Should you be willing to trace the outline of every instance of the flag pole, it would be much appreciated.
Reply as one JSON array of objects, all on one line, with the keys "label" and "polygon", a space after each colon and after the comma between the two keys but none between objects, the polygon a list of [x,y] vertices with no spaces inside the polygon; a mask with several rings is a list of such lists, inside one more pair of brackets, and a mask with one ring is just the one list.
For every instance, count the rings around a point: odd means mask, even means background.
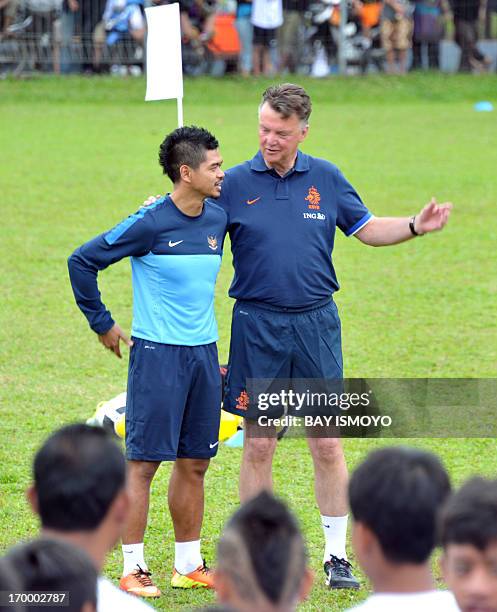
[{"label": "flag pole", "polygon": [[183,97],[178,97],[177,100],[177,111],[178,123],[178,127],[183,127]]}]

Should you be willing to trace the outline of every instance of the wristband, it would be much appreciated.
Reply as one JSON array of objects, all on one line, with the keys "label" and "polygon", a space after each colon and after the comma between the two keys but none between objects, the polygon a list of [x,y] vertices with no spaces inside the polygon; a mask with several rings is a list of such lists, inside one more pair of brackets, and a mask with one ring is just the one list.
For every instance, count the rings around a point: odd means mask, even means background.
[{"label": "wristband", "polygon": [[416,233],[415,226],[415,222],[416,216],[413,216],[410,220],[409,224],[409,228],[413,236],[421,236],[424,235],[417,232]]}]

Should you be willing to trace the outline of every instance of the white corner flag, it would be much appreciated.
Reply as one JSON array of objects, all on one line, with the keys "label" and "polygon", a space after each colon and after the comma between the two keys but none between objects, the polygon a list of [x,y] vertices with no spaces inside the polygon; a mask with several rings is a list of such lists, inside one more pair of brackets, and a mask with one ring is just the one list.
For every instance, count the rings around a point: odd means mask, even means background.
[{"label": "white corner flag", "polygon": [[183,110],[182,106],[183,92],[183,84],[179,3],[145,8],[148,29],[147,40],[147,78],[146,101],[176,98],[178,110],[178,127],[183,126]]}]

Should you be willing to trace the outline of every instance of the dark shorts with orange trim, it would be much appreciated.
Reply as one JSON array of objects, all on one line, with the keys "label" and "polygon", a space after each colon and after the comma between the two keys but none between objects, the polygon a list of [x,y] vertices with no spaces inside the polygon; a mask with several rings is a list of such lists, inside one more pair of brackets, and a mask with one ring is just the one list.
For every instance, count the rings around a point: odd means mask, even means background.
[{"label": "dark shorts with orange trim", "polygon": [[[237,301],[234,307],[231,332],[230,352],[223,408],[228,412],[252,419],[258,417],[249,403],[247,391],[247,379],[316,379],[341,380],[343,376],[343,367],[341,341],[341,326],[336,305],[331,298],[313,308],[300,311],[274,308],[260,303]],[[273,413],[273,417],[279,416]]]}]

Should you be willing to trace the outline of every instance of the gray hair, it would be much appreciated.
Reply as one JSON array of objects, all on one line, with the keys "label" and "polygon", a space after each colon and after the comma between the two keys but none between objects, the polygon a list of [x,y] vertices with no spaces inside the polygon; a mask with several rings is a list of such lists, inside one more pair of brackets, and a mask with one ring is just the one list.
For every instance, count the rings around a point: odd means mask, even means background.
[{"label": "gray hair", "polygon": [[297,85],[288,83],[278,85],[269,87],[264,91],[259,109],[267,102],[271,108],[280,114],[285,119],[295,114],[304,126],[307,126],[312,109],[312,104],[309,96],[303,88]]}]

